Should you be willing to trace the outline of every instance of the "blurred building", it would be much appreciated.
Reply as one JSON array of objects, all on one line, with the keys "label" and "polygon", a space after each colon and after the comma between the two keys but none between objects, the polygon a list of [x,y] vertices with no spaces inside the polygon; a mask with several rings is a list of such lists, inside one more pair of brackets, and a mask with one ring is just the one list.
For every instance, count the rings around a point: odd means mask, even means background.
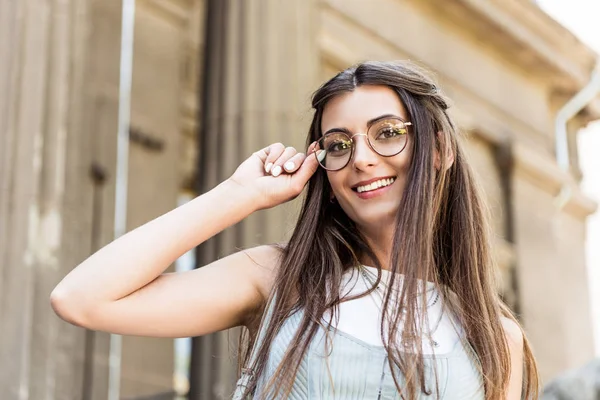
[{"label": "blurred building", "polygon": [[[355,62],[368,59],[413,59],[435,70],[442,86],[454,101],[453,114],[469,137],[468,151],[492,207],[503,296],[518,313],[528,333],[545,380],[570,367],[580,366],[594,355],[584,255],[584,223],[597,206],[581,193],[575,138],[577,129],[600,116],[598,99],[569,122],[571,172],[563,172],[555,162],[554,119],[557,110],[587,82],[597,56],[530,1],[354,0],[137,0],[129,173],[128,225],[131,229],[176,206],[179,196],[209,189],[230,175],[239,162],[255,150],[277,140],[302,148],[310,117],[309,98],[320,82]],[[0,395],[1,399],[107,399],[109,335],[71,327],[52,314],[48,299],[51,289],[72,267],[112,238],[113,232],[121,18],[120,0],[69,0],[44,2],[0,0]],[[123,344],[121,393],[124,399],[140,399],[173,391],[174,346],[172,340],[126,337]],[[235,332],[214,335],[193,341],[192,399],[227,398],[233,388]],[[280,240],[290,232],[295,204],[255,215],[200,248],[200,264],[245,246]],[[563,186],[571,190],[565,205],[558,207],[557,196]]]}]

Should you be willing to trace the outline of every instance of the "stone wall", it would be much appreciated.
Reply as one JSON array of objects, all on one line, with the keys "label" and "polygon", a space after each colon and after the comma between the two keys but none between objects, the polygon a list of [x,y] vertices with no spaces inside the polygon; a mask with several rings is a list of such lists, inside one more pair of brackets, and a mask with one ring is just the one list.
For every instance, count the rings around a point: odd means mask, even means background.
[{"label": "stone wall", "polygon": [[0,136],[0,329],[0,394],[7,399],[71,399],[81,397],[84,365],[84,331],[60,322],[50,309],[49,294],[52,288],[70,268],[89,254],[91,249],[91,210],[93,187],[89,174],[90,159],[88,149],[89,137],[85,128],[86,100],[86,35],[89,24],[88,3],[84,1],[41,2],[29,1],[0,1]]},{"label": "stone wall", "polygon": [[[190,116],[195,114],[197,106],[194,95],[190,95],[190,86],[196,83],[197,54],[201,39],[198,30],[203,14],[202,1],[177,1],[165,2],[149,0],[137,2],[136,9],[131,102],[131,118],[128,185],[127,228],[132,229],[177,206],[177,198],[190,174],[185,155],[189,146],[189,131],[194,129],[195,117],[190,124]],[[95,142],[93,153],[94,162],[106,175],[101,194],[102,209],[99,213],[99,245],[106,243],[113,238],[114,193],[119,80],[121,1],[98,1],[92,3],[92,18],[89,44],[90,64],[88,83],[90,98],[94,105],[90,125]],[[123,337],[121,395],[125,398],[134,398],[172,391],[174,348],[173,340],[135,337]],[[93,399],[107,398],[109,334],[94,333]]]},{"label": "stone wall", "polygon": [[[109,335],[99,332],[87,332],[60,321],[50,309],[49,294],[58,281],[94,250],[113,239],[113,231],[121,19],[121,1],[74,0],[45,2],[23,1],[0,1],[0,85],[3,95],[0,99],[0,180],[2,187],[0,198],[0,326],[0,392],[4,399],[105,399],[107,395]],[[132,135],[129,158],[128,230],[173,208],[184,181],[193,179],[190,172],[182,173],[185,135],[194,130],[197,110],[196,91],[198,56],[201,47],[202,1],[166,1],[137,1],[132,99]],[[173,340],[126,337],[123,342],[121,395],[129,398],[172,391]]]}]

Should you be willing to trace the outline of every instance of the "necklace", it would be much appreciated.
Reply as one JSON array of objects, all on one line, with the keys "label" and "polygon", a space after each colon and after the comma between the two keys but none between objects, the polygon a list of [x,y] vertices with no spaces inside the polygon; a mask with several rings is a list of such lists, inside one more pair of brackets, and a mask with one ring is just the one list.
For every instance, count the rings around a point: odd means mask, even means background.
[{"label": "necklace", "polygon": [[[382,305],[384,300],[385,291],[390,289],[388,285],[381,280],[379,285],[375,285],[377,277],[372,271],[368,271],[368,269],[361,265],[358,268],[368,288],[369,286],[375,288],[374,293],[377,293]],[[431,346],[436,348],[440,346],[438,342],[433,339],[433,335],[439,326],[443,315],[443,312],[436,324],[434,329],[428,332],[423,333],[427,338]],[[432,302],[427,304],[426,309],[428,309],[437,303],[439,299],[439,292],[435,288],[431,288],[426,290],[428,292],[433,290],[436,292]],[[381,313],[383,318],[383,311],[379,303],[371,296],[369,296]],[[403,343],[404,347],[410,347],[410,343],[408,340]],[[401,314],[406,315],[406,310],[402,308]],[[383,286],[383,293],[381,286]],[[412,339],[417,339],[413,337]]]},{"label": "necklace", "polygon": [[[359,269],[364,279],[371,287],[375,287],[376,279],[377,281],[377,276],[374,272],[370,271],[364,266],[360,266]],[[435,291],[435,295],[430,303],[428,302],[426,308],[428,309],[433,306],[438,302],[439,298],[439,293],[434,287],[427,289],[427,292]],[[375,288],[379,295],[384,295],[386,289],[389,290],[389,286],[384,282],[381,279],[379,285]],[[381,286],[383,286],[383,293],[380,291],[382,290]]]}]

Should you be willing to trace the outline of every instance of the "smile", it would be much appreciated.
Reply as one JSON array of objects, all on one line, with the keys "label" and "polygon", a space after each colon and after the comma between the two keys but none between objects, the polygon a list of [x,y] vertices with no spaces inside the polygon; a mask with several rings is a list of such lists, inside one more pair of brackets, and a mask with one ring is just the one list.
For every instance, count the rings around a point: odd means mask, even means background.
[{"label": "smile", "polygon": [[359,193],[367,192],[391,185],[395,180],[397,178],[388,178],[386,179],[382,179],[369,183],[369,184],[356,187],[355,190]]}]

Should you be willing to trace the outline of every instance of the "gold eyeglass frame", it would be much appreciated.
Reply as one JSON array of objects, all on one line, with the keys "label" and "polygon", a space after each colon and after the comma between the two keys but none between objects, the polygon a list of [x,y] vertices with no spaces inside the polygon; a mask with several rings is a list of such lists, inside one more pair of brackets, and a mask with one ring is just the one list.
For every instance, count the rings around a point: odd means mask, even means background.
[{"label": "gold eyeglass frame", "polygon": [[[320,167],[328,171],[337,171],[341,170],[346,167],[353,158],[356,144],[353,137],[362,136],[366,136],[366,140],[368,145],[370,149],[380,156],[385,157],[392,157],[397,155],[401,153],[407,147],[408,139],[402,148],[397,152],[393,154],[389,155],[384,155],[378,152],[373,146],[370,140],[368,135],[369,131],[373,125],[367,129],[367,133],[357,133],[351,136],[345,132],[341,131],[336,131],[327,133],[317,140],[317,143],[324,139],[326,137],[330,135],[337,134],[342,134],[347,136],[351,144],[351,151],[350,156],[346,162],[342,167],[333,169],[325,167],[318,158],[316,149],[314,153]],[[400,118],[396,117],[389,117],[384,120],[396,120],[401,121],[406,127],[414,125],[411,122],[405,121]],[[408,134],[408,128],[405,129],[407,130],[406,134]]]}]

